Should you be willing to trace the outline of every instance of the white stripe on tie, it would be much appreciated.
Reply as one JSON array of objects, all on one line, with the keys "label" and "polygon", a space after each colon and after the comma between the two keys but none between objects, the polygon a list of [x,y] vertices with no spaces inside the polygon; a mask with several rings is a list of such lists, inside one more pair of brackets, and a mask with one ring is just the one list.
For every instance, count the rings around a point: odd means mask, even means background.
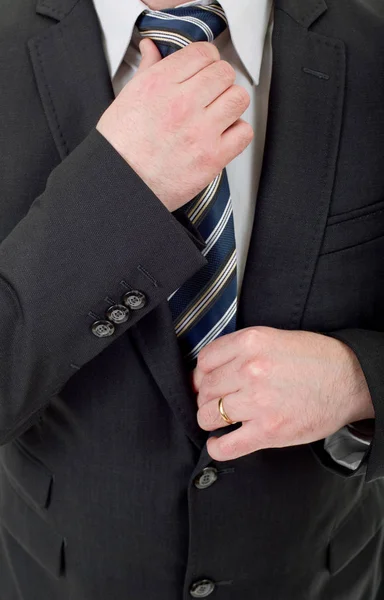
[{"label": "white stripe on tie", "polygon": [[188,210],[187,215],[192,222],[194,224],[199,216],[203,211],[205,207],[209,205],[211,201],[214,197],[220,185],[221,180],[222,176],[222,171],[206,189],[203,194],[196,203]]},{"label": "white stripe on tie", "polygon": [[219,8],[218,6],[210,5],[208,6],[199,6],[199,8],[215,14],[222,18],[228,26],[228,20],[223,9]]},{"label": "white stripe on tie", "polygon": [[232,214],[233,211],[231,199],[231,196],[230,196],[227,204],[223,214],[220,220],[217,224],[215,228],[207,239],[206,242],[206,247],[202,251],[203,256],[206,256],[213,247],[219,238]]},{"label": "white stripe on tie", "polygon": [[176,37],[176,34],[166,32],[158,30],[152,30],[150,31],[145,31],[141,32],[142,37],[149,37],[154,40],[159,41],[170,42],[181,47],[185,47],[189,45],[190,41],[186,38],[182,37],[181,35]]},{"label": "white stripe on tie", "polygon": [[177,325],[175,329],[177,337],[178,336],[184,333],[194,321],[196,316],[209,305],[211,299],[216,297],[218,293],[226,283],[236,268],[236,250],[234,250],[229,260],[218,279],[216,279],[200,300],[200,302],[190,309],[185,317]]},{"label": "white stripe on tie", "polygon": [[153,17],[163,20],[180,20],[191,23],[197,26],[204,31],[207,37],[209,42],[214,42],[214,35],[211,29],[208,24],[194,17],[176,16],[168,13],[157,11],[146,11],[146,13]]},{"label": "white stripe on tie", "polygon": [[237,307],[237,299],[235,299],[221,319],[217,323],[197,345],[186,355],[185,359],[194,359],[198,354],[203,347],[215,339],[225,328],[231,320],[236,313]]}]

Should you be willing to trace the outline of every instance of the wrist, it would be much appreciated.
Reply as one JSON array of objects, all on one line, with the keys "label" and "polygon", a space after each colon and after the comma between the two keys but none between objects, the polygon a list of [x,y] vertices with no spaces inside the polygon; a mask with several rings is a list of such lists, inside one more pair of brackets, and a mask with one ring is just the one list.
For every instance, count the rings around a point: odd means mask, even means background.
[{"label": "wrist", "polygon": [[359,361],[356,355],[351,348],[342,342],[339,343],[344,346],[344,350],[347,355],[348,366],[347,371],[347,379],[348,383],[346,387],[348,391],[348,401],[350,412],[347,423],[354,423],[375,418],[375,412],[371,396],[365,376]]}]

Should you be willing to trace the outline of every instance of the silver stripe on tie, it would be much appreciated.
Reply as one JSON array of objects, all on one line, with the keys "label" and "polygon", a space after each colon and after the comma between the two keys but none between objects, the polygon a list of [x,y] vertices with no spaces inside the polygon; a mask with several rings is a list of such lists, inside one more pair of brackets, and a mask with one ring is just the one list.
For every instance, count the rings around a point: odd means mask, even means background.
[{"label": "silver stripe on tie", "polygon": [[154,40],[162,42],[163,41],[167,42],[167,41],[177,45],[181,47],[186,47],[191,43],[188,39],[181,36],[176,36],[175,34],[162,31],[149,30],[151,31],[142,31],[141,34],[142,37],[148,37]]},{"label": "silver stripe on tie", "polygon": [[228,27],[228,20],[224,11],[221,7],[214,5],[209,5],[207,6],[200,6],[200,8],[209,12],[211,12],[222,18],[225,22]]},{"label": "silver stripe on tie", "polygon": [[235,299],[221,319],[217,323],[197,345],[186,355],[186,359],[194,359],[198,354],[203,347],[218,337],[228,324],[236,313],[237,307],[237,299]]},{"label": "silver stripe on tie", "polygon": [[173,15],[168,13],[157,11],[144,11],[150,16],[156,18],[160,20],[169,20],[167,21],[175,20],[179,20],[191,23],[200,28],[207,35],[208,41],[213,42],[214,40],[214,35],[211,29],[208,24],[201,20],[194,17],[178,16]]},{"label": "silver stripe on tie", "polygon": [[[211,234],[206,241],[206,247],[202,251],[202,255],[205,257],[214,246],[218,240],[221,234],[225,228],[230,218],[233,213],[233,209],[231,203],[231,197],[230,197],[227,204],[224,212],[220,220]],[[180,287],[167,298],[168,302],[180,289]]]},{"label": "silver stripe on tie", "polygon": [[193,309],[188,311],[187,316],[183,318],[176,328],[176,335],[180,335],[185,328],[189,329],[189,325],[194,322],[194,317],[203,309],[208,306],[212,298],[214,298],[232,274],[236,267],[236,250],[234,250],[230,259],[223,270],[218,279],[214,281],[214,285],[204,294],[201,300]]},{"label": "silver stripe on tie", "polygon": [[230,196],[222,216],[220,220],[217,224],[215,228],[207,239],[206,242],[206,247],[202,251],[203,256],[206,256],[209,252],[214,246],[220,237],[226,226],[233,212],[231,200],[231,196]]},{"label": "silver stripe on tie", "polygon": [[193,224],[198,216],[206,206],[208,206],[211,201],[214,197],[216,193],[219,188],[222,176],[222,171],[209,185],[204,192],[203,196],[200,197],[196,205],[193,205],[191,209],[188,211],[187,215]]}]

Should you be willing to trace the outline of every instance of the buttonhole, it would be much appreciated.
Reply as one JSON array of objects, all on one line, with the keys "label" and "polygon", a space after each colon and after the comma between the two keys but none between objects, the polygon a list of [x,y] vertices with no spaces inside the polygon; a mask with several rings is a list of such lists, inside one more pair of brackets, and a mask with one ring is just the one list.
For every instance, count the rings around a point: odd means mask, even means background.
[{"label": "buttonhole", "polygon": [[314,76],[320,79],[327,80],[331,79],[330,78],[330,76],[328,74],[318,71],[308,68],[303,67],[303,72]]},{"label": "buttonhole", "polygon": [[120,283],[120,285],[129,291],[131,291],[133,289],[132,286],[129,285],[125,280],[121,280]]},{"label": "buttonhole", "polygon": [[88,313],[88,317],[89,316],[94,319],[100,320],[101,318],[100,316],[95,313],[91,311]]},{"label": "buttonhole", "polygon": [[233,473],[235,472],[235,468],[227,468],[225,469],[218,469],[218,474],[228,474]]},{"label": "buttonhole", "polygon": [[137,268],[146,278],[150,280],[152,284],[156,287],[159,287],[159,283],[156,280],[142,265],[138,265]]}]

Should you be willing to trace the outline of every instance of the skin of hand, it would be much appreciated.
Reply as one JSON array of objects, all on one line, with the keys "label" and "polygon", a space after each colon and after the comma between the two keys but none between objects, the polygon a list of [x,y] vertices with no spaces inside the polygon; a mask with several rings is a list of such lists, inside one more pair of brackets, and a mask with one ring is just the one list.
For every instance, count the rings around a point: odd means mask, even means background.
[{"label": "skin of hand", "polygon": [[137,72],[103,114],[95,127],[113,146],[166,207],[171,212],[186,204],[212,182],[219,173],[237,156],[242,153],[253,139],[253,130],[250,124],[240,118],[249,106],[250,100],[249,94],[243,87],[235,85],[236,73],[229,63],[220,59],[219,51],[213,44],[206,42],[196,42],[162,59],[155,43],[147,37],[140,41],[142,61]]},{"label": "skin of hand", "polygon": [[196,368],[192,375],[192,384],[197,396],[198,411],[197,418],[200,427],[208,432],[227,426],[218,409],[218,401],[222,396],[225,412],[231,420],[243,423],[239,428],[219,437],[208,438],[207,449],[213,460],[224,461],[238,458],[261,449],[278,448],[311,443],[331,435],[349,423],[374,418],[375,414],[367,382],[357,358],[353,351],[342,342],[321,334],[303,331],[288,331],[265,327],[251,327],[218,338],[200,351]]}]

